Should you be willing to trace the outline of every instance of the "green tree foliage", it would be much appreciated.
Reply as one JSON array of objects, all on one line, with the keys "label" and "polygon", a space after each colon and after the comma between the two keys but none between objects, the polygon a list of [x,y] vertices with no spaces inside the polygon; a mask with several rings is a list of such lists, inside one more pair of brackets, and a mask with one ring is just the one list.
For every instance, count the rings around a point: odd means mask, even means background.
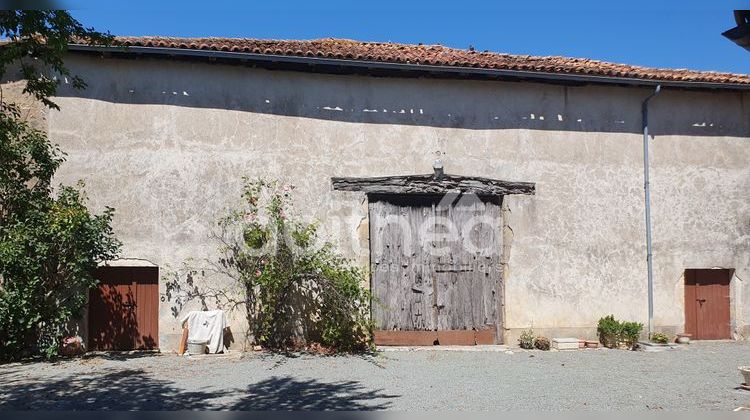
[{"label": "green tree foliage", "polygon": [[[178,274],[167,282],[167,297],[181,306],[188,300],[199,299],[206,307],[206,298],[214,298],[217,306],[224,308],[245,307],[248,324],[248,335],[252,341],[271,349],[320,348],[334,352],[359,352],[371,349],[372,327],[370,319],[370,292],[362,287],[366,277],[364,271],[337,253],[332,243],[320,240],[316,224],[308,224],[292,219],[291,196],[292,186],[281,186],[277,181],[246,180],[243,196],[244,206],[219,220],[217,238],[220,244],[220,260],[210,265],[213,269],[189,269],[186,281],[181,281]],[[238,296],[228,290],[202,289],[196,285],[192,276],[212,270],[232,279]]]},{"label": "green tree foliage", "polygon": [[40,352],[48,356],[55,355],[66,324],[71,317],[78,315],[86,301],[86,291],[97,284],[91,274],[98,262],[114,258],[119,245],[111,230],[112,209],[106,209],[102,215],[92,215],[85,205],[83,195],[79,189],[62,186],[56,197],[34,200],[29,208],[12,214],[4,220],[0,232],[0,276],[3,282],[0,291],[0,354],[3,359],[12,359]]},{"label": "green tree foliage", "polygon": [[[92,214],[86,206],[82,183],[74,187],[61,185],[54,193],[52,186],[54,174],[64,160],[64,153],[47,138],[46,134],[24,121],[17,106],[3,98],[0,102],[0,360],[11,360],[39,353],[49,356],[55,355],[67,322],[80,312],[85,303],[87,290],[96,284],[91,273],[99,262],[114,258],[120,245],[113,234],[111,226],[113,210],[108,208],[100,215]],[[62,62],[69,41],[107,43],[110,37],[82,26],[65,11],[0,11],[0,34],[11,42],[0,45],[0,78],[4,78],[9,70],[18,69],[26,83],[24,93],[31,95],[49,108],[57,108],[50,98],[55,94],[62,76],[69,77],[77,88],[84,87],[83,81],[71,74]]]},{"label": "green tree foliage", "polygon": [[84,81],[70,72],[64,64],[63,58],[70,41],[90,44],[107,45],[111,43],[112,36],[98,32],[91,28],[86,28],[65,11],[59,10],[0,10],[0,37],[9,41],[0,48],[0,77],[4,76],[9,69],[17,67],[27,83],[24,92],[30,94],[50,108],[58,109],[57,105],[49,98],[54,96],[62,78],[66,76],[77,89],[85,87]]}]

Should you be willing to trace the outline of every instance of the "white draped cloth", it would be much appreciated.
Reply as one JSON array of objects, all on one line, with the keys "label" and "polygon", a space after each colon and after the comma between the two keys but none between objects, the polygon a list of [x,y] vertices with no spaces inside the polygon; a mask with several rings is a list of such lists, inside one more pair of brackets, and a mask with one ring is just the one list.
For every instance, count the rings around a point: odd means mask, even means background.
[{"label": "white draped cloth", "polygon": [[206,341],[209,353],[219,353],[225,351],[224,340],[224,331],[228,324],[224,311],[220,310],[213,310],[211,311],[192,311],[182,318],[181,323],[187,322],[188,336],[189,341],[195,340]]}]

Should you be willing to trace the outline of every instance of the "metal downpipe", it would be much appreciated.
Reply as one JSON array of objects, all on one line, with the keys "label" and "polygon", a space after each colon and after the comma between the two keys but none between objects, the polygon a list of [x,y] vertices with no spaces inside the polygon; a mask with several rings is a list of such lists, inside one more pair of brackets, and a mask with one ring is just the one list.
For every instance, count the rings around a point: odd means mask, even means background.
[{"label": "metal downpipe", "polygon": [[651,99],[660,93],[661,85],[657,85],[655,91],[644,100],[642,104],[643,151],[644,163],[644,181],[645,203],[645,214],[646,234],[647,256],[648,286],[648,337],[650,338],[653,331],[654,297],[653,284],[653,265],[652,242],[651,219],[650,190],[649,163],[649,142],[648,119],[648,104]]}]

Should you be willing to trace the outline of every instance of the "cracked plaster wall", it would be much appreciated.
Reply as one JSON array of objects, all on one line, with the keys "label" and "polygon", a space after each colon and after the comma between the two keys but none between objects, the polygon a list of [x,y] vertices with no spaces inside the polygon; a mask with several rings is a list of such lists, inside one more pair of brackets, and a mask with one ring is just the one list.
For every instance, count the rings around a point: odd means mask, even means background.
[{"label": "cracked plaster wall", "polygon": [[[162,267],[211,254],[216,247],[207,237],[211,225],[227,207],[237,203],[242,175],[278,177],[297,186],[296,209],[303,217],[320,219],[325,234],[361,264],[367,264],[367,208],[364,195],[331,191],[330,176],[374,176],[431,172],[432,161],[440,155],[448,173],[537,183],[537,195],[505,198],[506,237],[512,232],[505,270],[506,341],[513,342],[521,328],[531,327],[551,335],[593,335],[597,318],[609,314],[646,323],[646,276],[640,103],[651,91],[639,88],[573,87],[528,83],[455,81],[320,75],[163,60],[120,60],[71,56],[66,63],[89,84],[85,92],[63,87],[57,100],[63,111],[48,114],[49,135],[70,155],[58,174],[58,181],[70,183],[83,178],[94,208],[116,207],[115,230],[124,243],[123,257],[145,258]],[[750,125],[747,93],[664,91],[652,103],[652,188],[656,325],[671,332],[683,329],[683,272],[685,268],[726,267],[737,269],[732,284],[732,318],[736,332],[747,334],[750,315]],[[161,345],[168,350],[179,336],[179,326],[162,303]],[[234,317],[235,331],[242,331],[240,317]]]}]

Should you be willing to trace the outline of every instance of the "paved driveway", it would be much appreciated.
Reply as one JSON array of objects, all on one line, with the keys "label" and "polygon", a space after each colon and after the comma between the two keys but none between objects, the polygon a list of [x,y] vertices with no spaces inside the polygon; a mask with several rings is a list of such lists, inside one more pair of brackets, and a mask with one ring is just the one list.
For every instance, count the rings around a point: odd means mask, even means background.
[{"label": "paved driveway", "polygon": [[289,357],[256,353],[238,356],[193,359],[170,355],[130,357],[107,356],[52,363],[0,364],[0,408],[7,409],[289,409],[514,410],[537,409],[596,409],[600,410],[697,409],[730,410],[750,403],[750,392],[738,388],[741,378],[736,366],[750,363],[750,343],[693,343],[683,350],[656,353],[598,350],[563,352],[467,352],[445,351],[388,352],[366,357]]}]

